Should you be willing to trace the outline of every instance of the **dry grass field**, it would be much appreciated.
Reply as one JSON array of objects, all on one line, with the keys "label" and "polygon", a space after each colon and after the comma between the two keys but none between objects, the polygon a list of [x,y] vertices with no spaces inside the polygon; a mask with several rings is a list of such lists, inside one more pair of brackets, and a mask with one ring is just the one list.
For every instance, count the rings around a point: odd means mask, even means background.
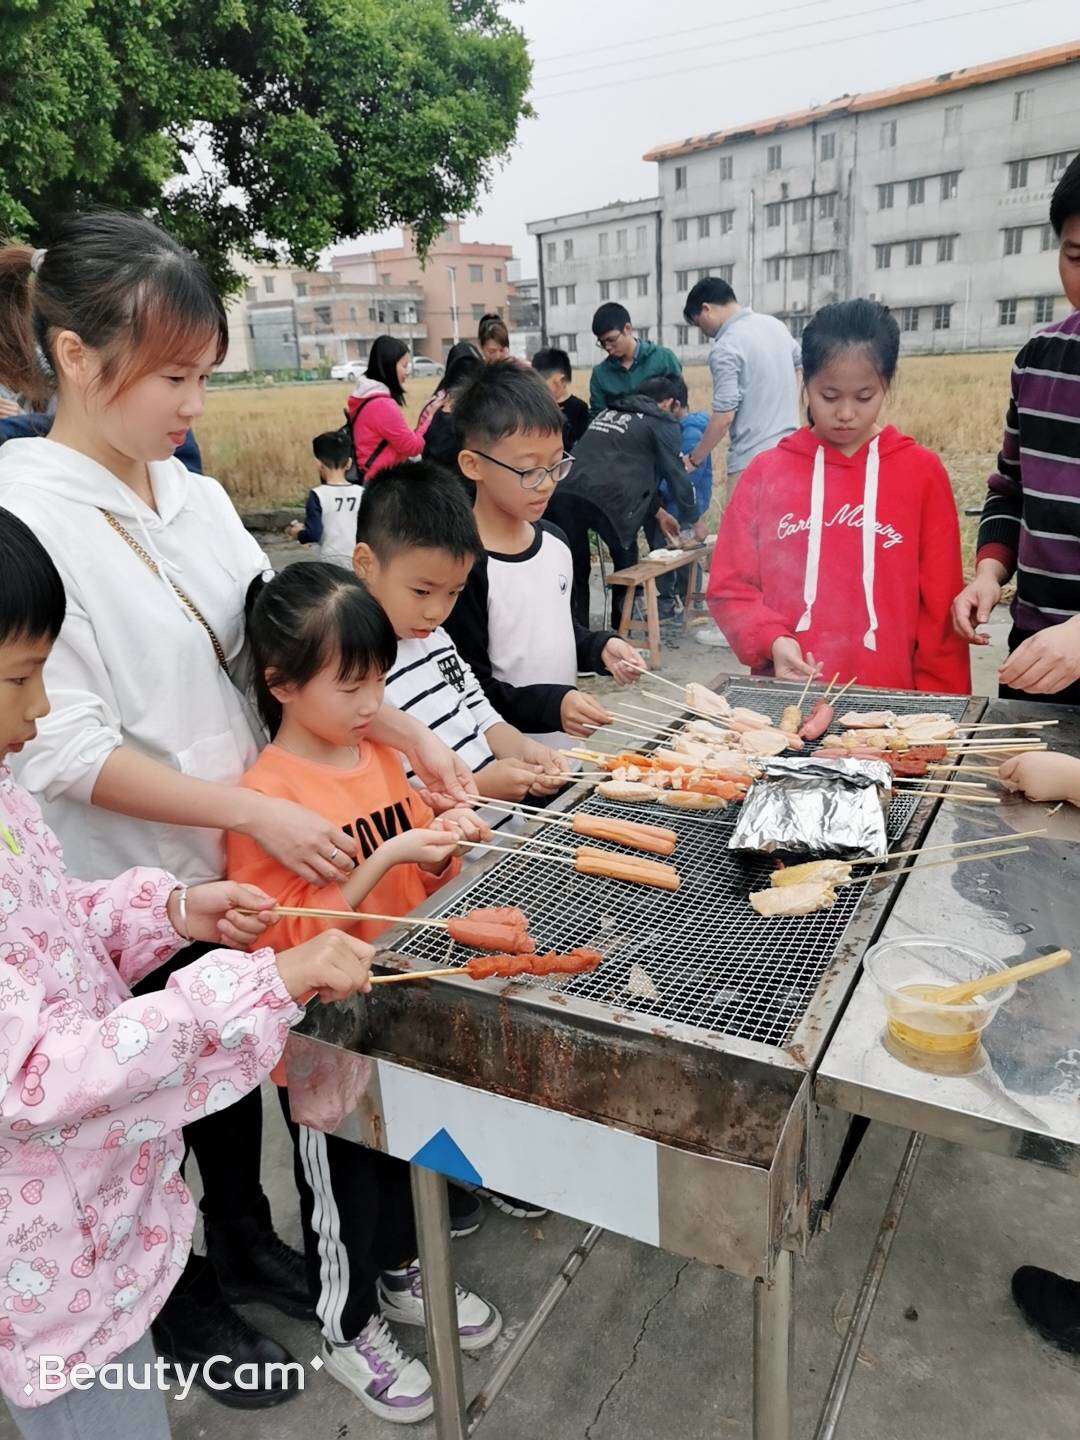
[{"label": "dry grass field", "polygon": [[[314,475],[309,442],[315,433],[339,425],[350,385],[328,383],[213,392],[197,431],[207,471],[224,482],[239,507],[257,508],[283,504],[301,504]],[[998,446],[1007,393],[1011,355],[995,354],[914,357],[904,360],[888,409],[888,419],[940,454],[953,479],[958,505],[978,503]],[[709,410],[708,370],[697,365],[685,372],[694,408]],[[435,386],[431,379],[409,381],[407,414],[412,421]],[[588,372],[575,373],[575,391],[588,395]],[[968,547],[973,539],[974,524],[963,526]]]}]

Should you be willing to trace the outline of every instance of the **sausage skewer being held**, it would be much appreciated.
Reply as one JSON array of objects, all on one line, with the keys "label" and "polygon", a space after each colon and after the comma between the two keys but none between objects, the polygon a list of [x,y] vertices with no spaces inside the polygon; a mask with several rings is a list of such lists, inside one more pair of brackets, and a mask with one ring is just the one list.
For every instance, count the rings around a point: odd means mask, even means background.
[{"label": "sausage skewer being held", "polygon": [[585,838],[603,840],[630,848],[666,856],[673,853],[678,839],[676,832],[667,828],[581,812],[567,815],[509,801],[494,801],[481,798],[475,802],[479,807],[504,811],[511,814],[522,812],[529,818],[566,828]]},{"label": "sausage skewer being held", "polygon": [[465,965],[371,977],[371,985],[384,985],[422,979],[439,979],[463,975],[478,981],[493,978],[513,978],[520,975],[546,976],[551,975],[574,975],[593,972],[603,960],[599,951],[577,948],[565,954],[550,952],[540,955],[526,955],[498,954],[471,957]]}]

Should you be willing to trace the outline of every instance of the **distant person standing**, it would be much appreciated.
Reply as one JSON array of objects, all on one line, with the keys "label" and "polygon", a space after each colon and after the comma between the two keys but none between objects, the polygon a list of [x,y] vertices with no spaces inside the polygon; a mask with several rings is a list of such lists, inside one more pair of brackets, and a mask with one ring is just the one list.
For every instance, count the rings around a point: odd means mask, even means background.
[{"label": "distant person standing", "polygon": [[593,316],[592,329],[599,348],[606,352],[606,358],[593,367],[590,379],[590,411],[594,417],[619,398],[638,394],[644,381],[662,376],[681,376],[681,363],[671,350],[636,336],[628,309],[614,301],[599,306]]},{"label": "distant person standing", "polygon": [[405,385],[410,365],[410,349],[400,338],[380,334],[372,344],[364,377],[360,379],[347,401],[346,414],[350,429],[358,479],[363,485],[381,470],[419,456],[424,450],[426,431],[437,408],[428,407],[415,430],[411,429],[402,413],[405,402]]},{"label": "distant person standing", "polygon": [[489,312],[482,316],[479,323],[478,336],[480,351],[485,362],[490,364],[511,359],[511,355],[507,327],[498,312]]},{"label": "distant person standing", "polygon": [[703,435],[686,458],[687,469],[696,471],[724,436],[729,434],[725,488],[725,500],[729,502],[739,475],[758,454],[770,449],[798,428],[798,394],[802,361],[800,346],[780,320],[740,305],[730,284],[715,276],[699,280],[689,292],[684,308],[685,319],[713,341],[708,360],[713,386],[712,416]]}]

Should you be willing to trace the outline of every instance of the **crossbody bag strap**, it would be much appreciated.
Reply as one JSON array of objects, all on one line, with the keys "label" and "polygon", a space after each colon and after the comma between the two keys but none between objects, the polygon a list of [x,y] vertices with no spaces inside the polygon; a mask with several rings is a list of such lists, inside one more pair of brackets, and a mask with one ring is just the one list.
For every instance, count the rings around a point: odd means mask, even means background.
[{"label": "crossbody bag strap", "polygon": [[212,645],[218,664],[224,672],[228,675],[228,663],[222,646],[214,630],[193,600],[178,584],[163,574],[155,560],[135,539],[111,512],[101,507],[101,512],[110,526],[126,543],[141,561],[156,575],[170,585],[194,619],[202,626]]}]

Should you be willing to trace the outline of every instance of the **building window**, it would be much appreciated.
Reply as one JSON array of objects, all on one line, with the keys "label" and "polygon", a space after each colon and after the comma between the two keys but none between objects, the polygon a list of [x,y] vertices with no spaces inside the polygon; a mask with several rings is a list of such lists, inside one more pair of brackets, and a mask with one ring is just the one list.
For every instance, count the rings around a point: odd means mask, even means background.
[{"label": "building window", "polygon": [[358,318],[356,306],[350,306],[349,311],[349,318],[351,322],[356,322]]},{"label": "building window", "polygon": [[958,195],[959,175],[958,171],[943,173],[940,178],[940,200],[945,201],[956,199]]},{"label": "building window", "polygon": [[[471,308],[472,318],[474,322],[478,322],[486,312],[483,303],[472,304]],[[558,305],[558,289],[552,289],[549,291],[550,303],[553,307]]]},{"label": "building window", "polygon": [[768,147],[767,154],[767,171],[772,172],[780,170],[782,166],[782,147],[778,144],[773,144]]},{"label": "building window", "polygon": [[627,229],[617,229],[615,233],[616,243],[616,253],[625,253],[627,248]]},{"label": "building window", "polygon": [[725,235],[731,232],[733,228],[734,218],[734,209],[731,209],[720,212],[718,217],[721,235]]},{"label": "building window", "polygon": [[1028,181],[1028,169],[1029,161],[1023,160],[1008,162],[1008,189],[1019,189],[1026,188]]},{"label": "building window", "polygon": [[604,256],[608,254],[609,236],[607,232],[600,232],[598,238],[598,251],[599,255]]},{"label": "building window", "polygon": [[1008,256],[1021,254],[1023,243],[1023,227],[1008,227],[1003,232],[1003,255]]},{"label": "building window", "polygon": [[960,104],[946,107],[944,114],[944,134],[947,136],[960,134],[962,127],[963,104]]},{"label": "building window", "polygon": [[1052,226],[1047,224],[1040,227],[1040,250],[1045,251],[1053,249],[1055,245],[1055,238]]},{"label": "building window", "polygon": [[565,343],[564,347],[569,354],[576,354],[577,350],[577,332],[568,334],[565,338]]},{"label": "building window", "polygon": [[875,269],[882,270],[891,268],[891,256],[892,246],[889,244],[879,244],[875,246]]},{"label": "building window", "polygon": [[697,238],[700,240],[709,238],[711,230],[711,217],[707,215],[697,217]]},{"label": "building window", "polygon": [[618,299],[626,299],[629,295],[629,279],[623,278],[616,281],[616,295]]},{"label": "building window", "polygon": [[938,331],[950,330],[952,303],[944,303],[933,306],[933,330]]},{"label": "building window", "polygon": [[998,322],[1000,326],[1011,326],[1016,324],[1018,301],[1014,298],[999,301],[999,311]]},{"label": "building window", "polygon": [[809,257],[803,253],[792,257],[791,264],[791,273],[792,279],[797,280],[805,279],[808,273],[809,263]]},{"label": "building window", "polygon": [[325,306],[315,306],[313,312],[316,323],[326,326],[331,325],[331,307],[327,305]]},{"label": "building window", "polygon": [[483,283],[483,265],[469,264],[469,281],[472,283]]},{"label": "building window", "polygon": [[380,277],[381,284],[385,286],[390,286],[392,282],[392,277],[390,273],[383,273]]},{"label": "building window", "polygon": [[836,150],[836,132],[826,132],[821,135],[820,140],[820,157],[822,161],[827,161],[835,158]]},{"label": "building window", "polygon": [[806,197],[794,200],[792,208],[792,219],[795,224],[805,223],[809,217],[809,201]]},{"label": "building window", "polygon": [[710,337],[706,336],[702,330],[698,330],[697,335],[697,343],[700,345],[708,343]]},{"label": "building window", "polygon": [[1063,152],[1047,157],[1047,183],[1054,183],[1061,177],[1068,166],[1070,159],[1068,152]]},{"label": "building window", "polygon": [[638,297],[648,296],[648,275],[640,275],[636,277],[636,293]]},{"label": "building window", "polygon": [[689,327],[685,324],[681,324],[676,327],[676,341],[679,346],[686,346],[689,342]]},{"label": "building window", "polygon": [[918,266],[922,264],[923,254],[923,242],[920,238],[915,240],[910,240],[906,242],[906,264],[909,266]]},{"label": "building window", "polygon": [[818,215],[819,219],[825,219],[834,218],[836,214],[836,205],[837,197],[835,193],[829,193],[819,197],[818,202]]},{"label": "building window", "polygon": [[[559,303],[559,292],[558,287],[549,287],[548,294],[548,302],[550,307],[557,307]],[[481,306],[481,315],[484,313]],[[480,315],[473,318],[479,319]]]},{"label": "building window", "polygon": [[1035,297],[1034,306],[1034,324],[1047,324],[1053,320],[1054,303],[1055,297],[1051,295]]},{"label": "building window", "polygon": [[795,339],[801,339],[805,331],[807,320],[806,315],[792,315],[788,321],[790,332]]},{"label": "building window", "polygon": [[377,315],[375,306],[368,306],[368,319],[373,322],[377,320]]},{"label": "building window", "polygon": [[879,149],[883,150],[895,148],[897,139],[897,121],[893,119],[881,123],[879,134]]},{"label": "building window", "polygon": [[718,266],[717,277],[730,285],[733,280],[733,274],[734,266],[732,262]]},{"label": "building window", "polygon": [[952,262],[955,258],[956,235],[938,237],[937,244],[937,262]]},{"label": "building window", "polygon": [[275,281],[273,276],[268,275],[263,277],[264,292],[267,294],[273,294],[275,287]]},{"label": "building window", "polygon": [[912,333],[918,330],[919,315],[919,311],[918,307],[902,307],[900,311],[900,328],[902,332]]},{"label": "building window", "polygon": [[879,184],[877,188],[878,194],[878,207],[879,211],[894,208],[894,184],[890,182],[883,184]]},{"label": "building window", "polygon": [[782,262],[780,257],[768,257],[765,263],[765,277],[767,281],[779,281],[781,278],[781,268]]},{"label": "building window", "polygon": [[917,178],[908,181],[908,204],[913,205],[922,204],[925,200],[925,178]]},{"label": "building window", "polygon": [[576,284],[570,284],[565,287],[565,304],[572,305],[576,303]]},{"label": "building window", "polygon": [[687,167],[683,165],[675,167],[674,176],[674,187],[676,191],[686,190],[687,180]]},{"label": "building window", "polygon": [[689,288],[688,270],[677,270],[675,273],[675,285],[677,290],[684,290]]},{"label": "building window", "polygon": [[251,303],[256,301],[258,292],[255,286],[250,286],[245,289],[245,301]]},{"label": "building window", "polygon": [[574,246],[572,237],[563,240],[563,260],[566,261],[573,259],[574,253]]},{"label": "building window", "polygon": [[295,286],[297,298],[303,298],[307,296],[308,287],[306,282],[297,281]]},{"label": "building window", "polygon": [[733,176],[733,156],[729,155],[719,157],[719,177],[720,181],[732,180]]},{"label": "building window", "polygon": [[781,204],[776,202],[765,205],[766,224],[768,228],[776,228],[780,226],[781,222]]},{"label": "building window", "polygon": [[1031,118],[1033,110],[1034,89],[1026,89],[1014,92],[1012,116],[1014,122],[1022,122]]},{"label": "building window", "polygon": [[556,246],[554,242],[548,242],[546,245],[546,258],[548,263],[554,263],[556,260]]},{"label": "building window", "polygon": [[650,327],[646,326],[637,327],[637,333],[643,340],[648,341],[650,338]]},{"label": "building window", "polygon": [[599,300],[606,301],[610,299],[610,281],[602,279],[599,283]]},{"label": "building window", "polygon": [[500,268],[494,268],[494,279],[496,284],[502,284],[504,279],[503,270]]},{"label": "building window", "polygon": [[685,219],[677,219],[675,222],[675,238],[676,242],[685,242],[688,237],[688,221]]},{"label": "building window", "polygon": [[640,251],[645,249],[647,245],[647,226],[638,226],[635,233],[636,237],[636,249]]},{"label": "building window", "polygon": [[696,273],[696,278],[699,282],[712,277],[712,270],[706,267],[698,270]]},{"label": "building window", "polygon": [[814,267],[817,274],[821,276],[831,276],[834,272],[835,252],[825,252],[814,257]]}]

